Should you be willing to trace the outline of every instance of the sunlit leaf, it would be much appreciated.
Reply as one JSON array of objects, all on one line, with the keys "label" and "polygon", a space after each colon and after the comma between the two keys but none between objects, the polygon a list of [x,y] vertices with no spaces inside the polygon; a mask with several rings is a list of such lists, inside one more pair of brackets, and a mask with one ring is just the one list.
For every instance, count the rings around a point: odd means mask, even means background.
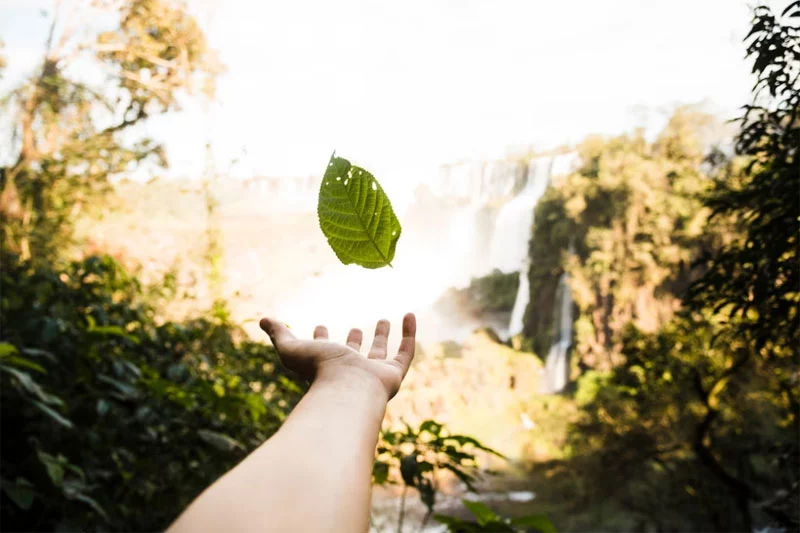
[{"label": "sunlit leaf", "polygon": [[16,347],[9,343],[5,342],[0,342],[0,358],[4,358],[11,355],[18,353]]},{"label": "sunlit leaf", "polygon": [[14,355],[11,355],[3,357],[3,363],[25,368],[35,371],[42,374],[47,374],[46,370],[39,364],[29,360],[25,358]]},{"label": "sunlit leaf", "polygon": [[389,199],[377,181],[368,171],[353,165],[348,161],[332,155],[321,184],[318,203],[318,215],[320,227],[330,246],[343,264],[354,263],[369,269],[390,266],[395,254],[395,248],[401,233],[401,226],[393,210]]}]

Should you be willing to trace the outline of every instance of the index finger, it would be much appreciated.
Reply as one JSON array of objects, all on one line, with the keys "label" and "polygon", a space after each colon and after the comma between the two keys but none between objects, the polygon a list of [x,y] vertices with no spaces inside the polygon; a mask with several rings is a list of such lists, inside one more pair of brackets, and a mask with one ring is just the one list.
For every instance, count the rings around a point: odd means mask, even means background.
[{"label": "index finger", "polygon": [[402,338],[397,355],[395,357],[395,361],[399,362],[402,368],[404,377],[407,372],[415,355],[416,341],[416,316],[412,313],[408,313],[403,317],[402,334]]}]

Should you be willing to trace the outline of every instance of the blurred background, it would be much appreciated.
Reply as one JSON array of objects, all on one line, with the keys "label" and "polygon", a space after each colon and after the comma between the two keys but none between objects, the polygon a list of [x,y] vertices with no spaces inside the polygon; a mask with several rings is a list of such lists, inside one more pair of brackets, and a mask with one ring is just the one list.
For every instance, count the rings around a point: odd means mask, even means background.
[{"label": "blurred background", "polygon": [[[375,463],[372,529],[379,531],[662,531],[793,531],[798,523],[798,286],[800,2],[568,2],[261,2],[202,0],[7,0],[0,5],[0,211],[2,215],[2,518],[16,530],[91,529],[162,530],[197,493],[277,429],[308,385],[284,369],[256,324],[261,316],[276,316],[305,337],[322,323],[342,342],[352,326],[370,333],[379,317],[398,325],[407,310],[419,316],[418,356],[403,389],[389,407]],[[319,227],[315,205],[322,177],[332,151],[376,175],[403,227],[392,268],[372,270],[339,263]],[[462,499],[485,506],[495,517],[485,522]]]}]

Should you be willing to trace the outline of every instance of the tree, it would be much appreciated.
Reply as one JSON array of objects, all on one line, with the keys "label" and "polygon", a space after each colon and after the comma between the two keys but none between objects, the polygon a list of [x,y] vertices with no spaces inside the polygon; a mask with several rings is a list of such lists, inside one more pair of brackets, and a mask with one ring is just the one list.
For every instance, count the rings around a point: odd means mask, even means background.
[{"label": "tree", "polygon": [[[50,256],[70,237],[70,220],[108,189],[109,179],[146,161],[166,166],[163,147],[134,129],[151,116],[180,109],[182,95],[199,92],[207,96],[213,96],[215,77],[220,67],[201,30],[182,2],[175,0],[136,0],[121,3],[104,0],[99,2],[83,2],[67,13],[57,8],[47,40],[45,56],[34,75],[6,97],[6,112],[15,118],[15,131],[11,133],[19,156],[9,167],[0,169],[2,214],[6,221],[3,246],[37,260]],[[113,21],[108,28],[96,31],[98,18]],[[79,76],[78,72],[90,72],[89,76]]]},{"label": "tree", "polygon": [[[713,309],[726,319],[721,329],[735,341],[725,372],[710,377],[697,373],[697,387],[707,398],[707,413],[698,431],[696,451],[704,464],[744,503],[753,501],[783,527],[797,528],[800,524],[797,493],[800,488],[800,404],[797,399],[800,388],[800,268],[798,254],[800,234],[800,72],[800,1],[792,1],[778,18],[765,6],[755,8],[751,31],[746,38],[748,56],[753,57],[753,72],[757,77],[751,104],[746,106],[736,144],[737,155],[747,163],[744,172],[735,180],[728,171],[718,179],[707,201],[712,220],[728,217],[737,229],[736,236],[705,259],[707,272],[690,290],[690,303],[696,309]],[[793,475],[775,478],[769,487],[763,488],[742,479],[705,442],[715,434],[715,422],[721,409],[709,401],[725,387],[732,388],[736,381],[749,379],[739,375],[755,371],[770,378],[761,383],[759,390],[780,409],[779,425],[793,429],[771,442],[775,455]]]},{"label": "tree", "polygon": [[91,256],[56,269],[6,255],[2,257],[0,321],[3,326],[0,347],[0,402],[3,419],[2,460],[0,472],[2,524],[9,530],[93,530],[162,531],[193,498],[276,431],[303,392],[298,380],[281,366],[276,351],[263,343],[246,340],[244,333],[220,313],[200,315],[179,323],[159,321],[156,305],[176,297],[169,285],[147,289],[110,257]]},{"label": "tree", "polygon": [[556,287],[561,273],[568,272],[577,311],[575,351],[580,364],[585,368],[608,369],[621,363],[622,331],[631,320],[646,331],[655,331],[670,318],[679,304],[679,296],[693,276],[691,266],[711,237],[704,235],[707,210],[702,207],[701,194],[710,183],[701,170],[706,132],[714,124],[710,116],[685,108],[679,108],[654,143],[648,143],[640,132],[608,139],[589,137],[577,148],[583,164],[575,173],[562,177],[557,186],[549,188],[537,206],[530,254],[533,259],[529,273],[531,298],[524,333],[533,339],[534,351],[546,354],[548,350]]},{"label": "tree", "polygon": [[[699,276],[684,292],[674,293],[683,300],[681,311],[655,333],[629,323],[621,332],[620,363],[605,372],[589,372],[580,379],[576,399],[582,405],[581,418],[572,429],[571,445],[575,452],[574,467],[583,472],[595,498],[613,497],[660,529],[750,530],[771,525],[794,531],[800,527],[798,499],[800,460],[800,413],[798,409],[800,326],[800,280],[797,261],[798,237],[800,233],[800,175],[797,153],[800,143],[799,87],[800,29],[790,21],[800,17],[800,2],[795,1],[777,18],[765,7],[755,9],[752,30],[746,40],[758,80],[753,90],[753,103],[745,108],[733,158],[712,151],[709,188],[701,197],[715,235],[698,250],[703,252],[696,263]],[[676,142],[661,142],[672,155]]]}]

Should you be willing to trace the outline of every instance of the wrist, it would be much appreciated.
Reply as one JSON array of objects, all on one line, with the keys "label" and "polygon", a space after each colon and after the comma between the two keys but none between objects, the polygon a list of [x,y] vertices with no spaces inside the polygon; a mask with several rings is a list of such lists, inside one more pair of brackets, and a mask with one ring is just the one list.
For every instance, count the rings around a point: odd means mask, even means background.
[{"label": "wrist", "polygon": [[337,388],[341,393],[362,396],[365,401],[385,407],[389,400],[389,394],[381,380],[375,375],[357,362],[353,365],[345,362],[336,361],[320,365],[312,382],[312,387]]}]

